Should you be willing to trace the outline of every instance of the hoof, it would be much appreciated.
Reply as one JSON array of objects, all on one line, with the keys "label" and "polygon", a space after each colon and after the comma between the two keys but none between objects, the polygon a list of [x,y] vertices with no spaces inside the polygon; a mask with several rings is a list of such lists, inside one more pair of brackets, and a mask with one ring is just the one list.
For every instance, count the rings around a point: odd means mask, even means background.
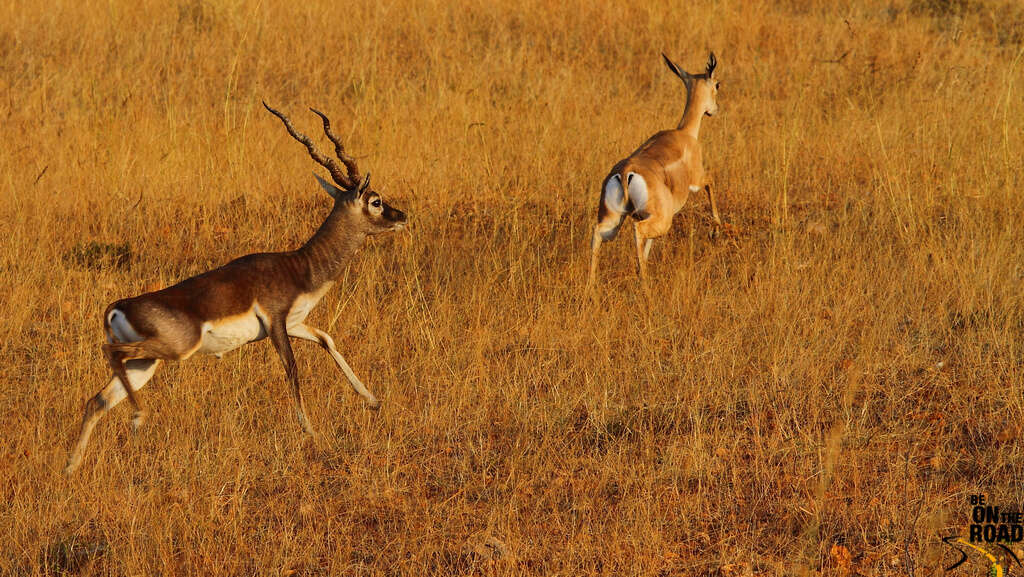
[{"label": "hoof", "polygon": [[304,433],[309,435],[315,437],[316,435],[315,431],[305,415],[300,413],[298,417],[299,423]]},{"label": "hoof", "polygon": [[80,463],[80,458],[71,457],[68,460],[63,470],[63,474],[66,476],[70,476],[78,467]]},{"label": "hoof", "polygon": [[138,432],[144,423],[146,419],[147,415],[145,411],[136,411],[133,415],[131,423],[134,432]]},{"label": "hoof", "polygon": [[380,409],[381,403],[378,399],[374,398],[374,399],[367,401],[368,408],[372,410],[376,411]]}]

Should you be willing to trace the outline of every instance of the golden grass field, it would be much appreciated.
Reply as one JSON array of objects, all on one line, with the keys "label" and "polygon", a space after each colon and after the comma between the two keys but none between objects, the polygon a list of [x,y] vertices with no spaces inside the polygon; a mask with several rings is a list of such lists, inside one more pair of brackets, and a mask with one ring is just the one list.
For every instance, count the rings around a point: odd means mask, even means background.
[{"label": "golden grass field", "polygon": [[[1024,6],[999,0],[879,0],[681,3],[494,2],[181,0],[136,2],[0,3],[0,540],[4,575],[937,575],[958,556],[939,537],[963,533],[973,492],[1008,506],[1024,503],[1024,230],[1024,61]],[[101,315],[108,302],[174,283],[249,252],[295,249],[316,229],[331,205],[310,174],[316,166],[260,103],[262,98],[290,114],[297,127],[325,143],[310,104],[325,111],[386,200],[410,214],[411,230],[370,240],[309,322],[327,331],[384,407],[370,412],[323,351],[307,342],[294,345],[318,443],[301,434],[278,357],[266,340],[231,353],[164,366],[140,397],[152,414],[136,435],[125,403],[99,424],[80,469],[69,479],[60,474],[87,399],[106,383]],[[651,251],[652,302],[638,289],[628,234],[605,246],[596,300],[583,290],[599,187],[610,166],[658,129],[674,127],[682,113],[683,86],[661,63],[662,50],[689,71],[701,71],[711,49],[719,56],[721,114],[704,121],[701,138],[728,233],[711,240],[706,199],[697,194]],[[980,575],[987,567],[980,556],[951,574]]]}]

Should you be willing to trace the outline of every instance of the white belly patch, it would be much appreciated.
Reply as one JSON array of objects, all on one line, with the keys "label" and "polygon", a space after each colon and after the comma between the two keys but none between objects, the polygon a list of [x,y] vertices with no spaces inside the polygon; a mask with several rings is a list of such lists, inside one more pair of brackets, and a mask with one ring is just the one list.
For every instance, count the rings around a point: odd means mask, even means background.
[{"label": "white belly patch", "polygon": [[235,349],[247,343],[265,338],[267,334],[255,311],[249,311],[245,314],[216,321],[204,323],[201,342],[197,352],[218,355]]}]

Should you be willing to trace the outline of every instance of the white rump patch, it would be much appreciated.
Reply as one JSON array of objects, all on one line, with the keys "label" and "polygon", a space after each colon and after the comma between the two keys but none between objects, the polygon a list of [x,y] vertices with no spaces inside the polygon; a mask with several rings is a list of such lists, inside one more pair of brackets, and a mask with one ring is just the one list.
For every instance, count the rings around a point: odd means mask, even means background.
[{"label": "white rump patch", "polygon": [[647,217],[645,210],[648,199],[648,188],[646,182],[642,176],[638,173],[630,172],[627,176],[629,198],[633,205],[633,213],[643,218]]},{"label": "white rump patch", "polygon": [[142,336],[134,329],[123,312],[115,308],[110,311],[107,318],[107,323],[117,341],[122,343],[139,342],[143,340]]},{"label": "white rump patch", "polygon": [[604,188],[603,201],[604,205],[612,212],[616,214],[626,214],[626,206],[624,190],[618,174],[613,174],[607,181]]}]

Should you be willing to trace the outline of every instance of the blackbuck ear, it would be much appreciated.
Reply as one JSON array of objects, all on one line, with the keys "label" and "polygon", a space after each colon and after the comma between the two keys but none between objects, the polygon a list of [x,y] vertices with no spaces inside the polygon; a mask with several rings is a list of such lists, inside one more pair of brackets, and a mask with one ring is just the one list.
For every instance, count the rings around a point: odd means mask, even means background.
[{"label": "blackbuck ear", "polygon": [[321,186],[329,195],[337,201],[350,201],[356,198],[357,194],[353,191],[342,189],[327,181],[314,172],[313,174]]},{"label": "blackbuck ear", "polygon": [[713,78],[713,74],[716,68],[717,64],[717,60],[714,53],[710,52],[706,70],[706,77],[709,79]]},{"label": "blackbuck ear", "polygon": [[343,197],[344,194],[345,196],[345,192],[322,178],[315,172],[313,174],[316,179],[324,190],[333,198],[337,199]]},{"label": "blackbuck ear", "polygon": [[362,195],[366,193],[369,189],[370,181],[370,173],[368,172],[364,178],[363,182],[361,184],[358,188],[358,195]]},{"label": "blackbuck ear", "polygon": [[680,68],[674,63],[662,52],[663,59],[670,70],[678,77],[682,80],[688,91],[690,90],[693,80],[693,76]]}]

